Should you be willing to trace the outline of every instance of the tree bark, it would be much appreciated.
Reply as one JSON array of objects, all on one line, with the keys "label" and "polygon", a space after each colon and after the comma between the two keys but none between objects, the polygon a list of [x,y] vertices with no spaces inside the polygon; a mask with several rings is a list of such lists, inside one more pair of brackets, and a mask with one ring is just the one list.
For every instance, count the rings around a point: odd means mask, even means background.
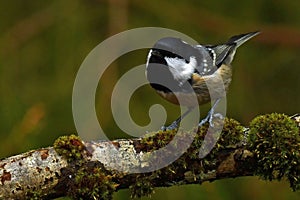
[{"label": "tree bark", "polygon": [[[27,199],[31,198],[42,199],[50,199],[63,196],[69,196],[75,199],[81,198],[88,199],[112,199],[112,193],[120,189],[129,188],[133,198],[151,194],[155,187],[167,187],[180,184],[201,184],[202,182],[235,177],[257,175],[268,180],[280,180],[285,177],[290,183],[293,190],[299,190],[300,180],[300,138],[299,134],[300,120],[299,114],[292,117],[280,114],[271,114],[258,117],[250,123],[250,128],[244,127],[234,120],[226,118],[221,135],[212,150],[203,158],[199,158],[199,150],[209,132],[208,124],[191,131],[160,131],[150,134],[143,138],[123,139],[111,141],[83,142],[76,136],[64,136],[56,140],[53,146],[32,151],[0,160],[0,199]],[[167,150],[164,155],[171,155],[175,149],[193,135],[193,141],[190,145],[175,161],[168,165],[153,171],[149,170],[149,166],[163,162],[158,155],[151,161],[149,155],[170,143],[177,134],[182,134],[172,151]],[[281,134],[282,138],[273,139]],[[191,134],[194,130],[195,134]]]}]

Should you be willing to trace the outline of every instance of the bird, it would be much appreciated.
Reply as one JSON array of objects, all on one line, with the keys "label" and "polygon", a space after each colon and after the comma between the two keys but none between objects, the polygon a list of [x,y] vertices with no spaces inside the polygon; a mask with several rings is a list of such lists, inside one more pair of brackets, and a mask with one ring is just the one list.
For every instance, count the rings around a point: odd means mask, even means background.
[{"label": "bird", "polygon": [[[198,125],[200,126],[207,122],[213,127],[212,120],[214,116],[214,109],[222,97],[222,91],[228,91],[232,78],[232,68],[231,64],[234,58],[237,48],[261,32],[256,31],[237,35],[230,37],[228,41],[224,43],[214,45],[204,44],[191,45],[179,38],[173,37],[165,37],[158,40],[148,52],[146,63],[146,76],[151,86],[161,97],[174,104],[188,107],[186,112],[174,121],[171,125],[162,127],[163,130],[167,130],[176,129],[183,118],[188,114],[196,107],[207,103],[211,101],[213,96],[215,101],[208,114],[204,119],[200,121]],[[224,85],[223,90],[217,89],[220,82],[217,77],[221,77]],[[207,83],[211,83],[209,89]],[[180,96],[180,102],[178,98]]]}]

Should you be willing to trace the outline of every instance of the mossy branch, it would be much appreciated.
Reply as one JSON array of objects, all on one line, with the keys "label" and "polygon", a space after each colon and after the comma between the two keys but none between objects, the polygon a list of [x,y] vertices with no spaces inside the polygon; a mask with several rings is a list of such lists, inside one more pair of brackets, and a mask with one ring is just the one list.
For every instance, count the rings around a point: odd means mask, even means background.
[{"label": "mossy branch", "polygon": [[[7,158],[0,161],[0,199],[49,199],[62,196],[69,196],[75,199],[111,199],[114,192],[120,189],[129,188],[133,198],[151,194],[155,187],[166,187],[181,184],[201,184],[202,182],[241,176],[258,176],[267,180],[280,180],[284,178],[290,182],[291,189],[295,191],[300,189],[300,115],[289,117],[283,114],[274,113],[256,117],[250,124],[249,128],[244,127],[237,121],[226,118],[221,135],[211,152],[205,158],[199,159],[199,150],[208,131],[208,125],[196,129],[196,134],[191,145],[176,161],[161,169],[146,173],[129,173],[112,170],[112,168],[122,165],[121,159],[128,162],[122,169],[141,168],[149,166],[146,156],[140,157],[163,147],[171,141],[176,134],[182,134],[174,148],[180,143],[184,143],[187,138],[191,137],[191,131],[161,131],[153,133],[141,139],[135,139],[93,142],[83,142],[76,136],[64,136],[56,140],[53,147],[44,148]],[[158,156],[154,162],[162,162]],[[174,152],[164,152],[170,154]]]}]

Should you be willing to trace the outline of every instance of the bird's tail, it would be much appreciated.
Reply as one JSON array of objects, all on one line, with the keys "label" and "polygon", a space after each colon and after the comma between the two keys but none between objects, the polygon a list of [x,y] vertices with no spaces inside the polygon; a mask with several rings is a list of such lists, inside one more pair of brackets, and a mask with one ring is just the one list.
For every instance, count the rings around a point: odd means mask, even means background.
[{"label": "bird's tail", "polygon": [[228,40],[227,44],[236,44],[235,48],[236,47],[237,48],[250,39],[255,36],[259,34],[260,32],[258,31],[254,31],[256,32],[251,32],[243,34],[237,35],[232,37]]}]

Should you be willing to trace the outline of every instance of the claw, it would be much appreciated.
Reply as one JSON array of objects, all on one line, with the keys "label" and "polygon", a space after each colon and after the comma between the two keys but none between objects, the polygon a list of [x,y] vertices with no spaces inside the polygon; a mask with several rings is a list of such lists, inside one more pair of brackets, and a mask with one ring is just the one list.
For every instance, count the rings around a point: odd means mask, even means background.
[{"label": "claw", "polygon": [[210,123],[210,127],[212,125],[211,122],[210,117],[210,113],[208,113],[208,114],[204,119],[199,122],[198,126],[200,127],[204,124],[209,121]]},{"label": "claw", "polygon": [[167,127],[165,126],[163,126],[159,129],[162,131],[166,131],[167,129]]}]

